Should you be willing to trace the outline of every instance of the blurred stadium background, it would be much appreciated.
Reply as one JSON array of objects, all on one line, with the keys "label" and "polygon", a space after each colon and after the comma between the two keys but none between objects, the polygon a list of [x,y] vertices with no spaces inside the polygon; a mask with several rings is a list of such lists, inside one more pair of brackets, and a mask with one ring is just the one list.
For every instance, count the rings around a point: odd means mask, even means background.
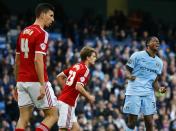
[{"label": "blurred stadium background", "polygon": [[[82,131],[123,131],[126,126],[126,117],[121,111],[123,104],[126,81],[124,74],[124,70],[125,64],[129,57],[134,51],[143,50],[145,47],[145,41],[148,36],[155,35],[160,38],[161,46],[158,54],[162,59],[164,63],[164,70],[159,84],[167,86],[167,93],[163,95],[156,91],[158,113],[154,117],[156,131],[176,131],[176,68],[175,64],[176,52],[176,19],[175,15],[176,9],[176,0],[83,0],[76,0],[72,1],[68,0],[32,0],[28,1],[20,0],[0,0],[0,131],[13,131],[19,114],[17,104],[12,95],[14,87],[16,85],[13,73],[15,51],[17,35],[24,27],[33,23],[34,19],[34,9],[38,2],[48,2],[54,5],[56,9],[55,16],[56,21],[53,27],[47,31],[49,32],[49,43],[48,60],[47,62],[49,78],[57,96],[60,92],[60,87],[57,85],[56,76],[61,70],[80,60],[79,55],[79,50],[85,45],[89,45],[97,49],[99,53],[99,58],[95,66],[91,68],[91,79],[87,88],[90,92],[96,96],[96,103],[92,106],[86,101],[84,97],[80,97],[77,107],[76,112],[80,126]],[[33,113],[33,117],[26,130],[33,131],[35,127],[41,120],[44,113],[35,109]],[[143,119],[140,114],[136,130],[141,131],[145,128]],[[56,124],[52,130],[55,131],[58,129]]]}]

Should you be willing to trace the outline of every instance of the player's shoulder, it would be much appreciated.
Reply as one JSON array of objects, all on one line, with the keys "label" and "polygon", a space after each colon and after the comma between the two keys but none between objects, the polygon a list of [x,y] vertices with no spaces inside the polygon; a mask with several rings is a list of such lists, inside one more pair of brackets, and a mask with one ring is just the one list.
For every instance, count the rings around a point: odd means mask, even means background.
[{"label": "player's shoulder", "polygon": [[132,56],[135,57],[139,57],[144,55],[144,51],[137,51],[133,53]]},{"label": "player's shoulder", "polygon": [[89,72],[89,70],[87,66],[82,62],[78,63],[72,66],[72,68],[73,68],[78,72],[83,72],[81,73]]},{"label": "player's shoulder", "polygon": [[73,65],[72,68],[73,68],[78,71],[78,70],[82,70],[86,69],[85,65],[82,63],[77,63]]},{"label": "player's shoulder", "polygon": [[75,70],[76,71],[80,70],[81,68],[80,64],[78,63],[76,64],[74,64],[71,68]]},{"label": "player's shoulder", "polygon": [[137,51],[136,53],[139,55],[146,55],[146,51],[142,50],[144,51]]},{"label": "player's shoulder", "polygon": [[41,34],[46,34],[47,32],[38,25],[33,25],[35,24],[31,25],[25,28],[23,31],[24,34],[31,34],[32,33],[36,35]]}]

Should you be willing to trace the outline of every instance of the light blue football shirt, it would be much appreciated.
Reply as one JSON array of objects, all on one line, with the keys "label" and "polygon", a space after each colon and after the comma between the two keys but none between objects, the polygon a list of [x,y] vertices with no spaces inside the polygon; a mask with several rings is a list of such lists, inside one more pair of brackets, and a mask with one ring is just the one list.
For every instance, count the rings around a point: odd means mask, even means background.
[{"label": "light blue football shirt", "polygon": [[136,52],[133,54],[132,55],[127,63],[127,66],[131,67],[133,69],[132,74],[134,76],[136,76],[136,78],[134,81],[128,80],[128,84],[126,90],[126,95],[134,95],[143,96],[148,95],[152,93],[153,95],[154,91],[153,82],[155,81],[156,77],[162,73],[163,66],[163,62],[162,61],[158,56],[155,56],[154,58],[150,56],[149,55],[146,51],[138,51],[140,52]]}]

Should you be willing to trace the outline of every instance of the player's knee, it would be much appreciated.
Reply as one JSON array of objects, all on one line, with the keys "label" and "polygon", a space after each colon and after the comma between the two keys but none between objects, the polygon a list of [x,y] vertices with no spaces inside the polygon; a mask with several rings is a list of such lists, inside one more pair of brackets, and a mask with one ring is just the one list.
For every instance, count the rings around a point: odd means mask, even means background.
[{"label": "player's knee", "polygon": [[145,123],[146,127],[151,128],[153,127],[153,121],[152,120],[149,120],[145,121]]},{"label": "player's knee", "polygon": [[135,128],[135,125],[129,123],[127,124],[128,128],[133,129]]},{"label": "player's knee", "polygon": [[74,123],[76,124],[73,124],[72,129],[72,131],[80,131],[80,125],[79,127],[78,123]]},{"label": "player's knee", "polygon": [[30,120],[26,117],[27,118],[23,117],[20,117],[19,120],[20,125],[24,125],[22,126],[26,127],[29,121]]},{"label": "player's knee", "polygon": [[49,117],[51,119],[56,122],[57,120],[58,122],[58,118],[59,118],[57,114],[51,114],[46,117]]},{"label": "player's knee", "polygon": [[56,121],[57,122],[59,118],[58,114],[57,113],[54,117],[54,121]]},{"label": "player's knee", "polygon": [[54,121],[58,121],[58,117],[59,119],[57,110],[52,110],[54,111],[50,111],[50,112],[46,114],[46,117],[48,117]]},{"label": "player's knee", "polygon": [[135,128],[136,121],[135,120],[131,120],[130,122],[129,120],[127,124],[128,128],[133,129]]}]

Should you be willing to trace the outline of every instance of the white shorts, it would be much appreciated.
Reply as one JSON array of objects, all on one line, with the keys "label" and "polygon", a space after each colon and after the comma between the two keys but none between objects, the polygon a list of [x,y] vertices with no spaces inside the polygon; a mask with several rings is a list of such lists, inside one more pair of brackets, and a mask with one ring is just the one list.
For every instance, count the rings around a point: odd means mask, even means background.
[{"label": "white shorts", "polygon": [[33,105],[38,108],[41,109],[50,108],[57,105],[57,99],[51,86],[51,83],[50,82],[46,82],[45,91],[46,93],[43,99],[39,100],[37,100],[37,98],[40,94],[40,83],[38,82],[17,82],[18,101],[18,105],[19,107]]},{"label": "white shorts", "polygon": [[59,128],[64,128],[71,129],[73,124],[73,122],[77,122],[77,119],[75,115],[75,107],[69,105],[61,101],[58,101],[59,118],[58,123]]}]

